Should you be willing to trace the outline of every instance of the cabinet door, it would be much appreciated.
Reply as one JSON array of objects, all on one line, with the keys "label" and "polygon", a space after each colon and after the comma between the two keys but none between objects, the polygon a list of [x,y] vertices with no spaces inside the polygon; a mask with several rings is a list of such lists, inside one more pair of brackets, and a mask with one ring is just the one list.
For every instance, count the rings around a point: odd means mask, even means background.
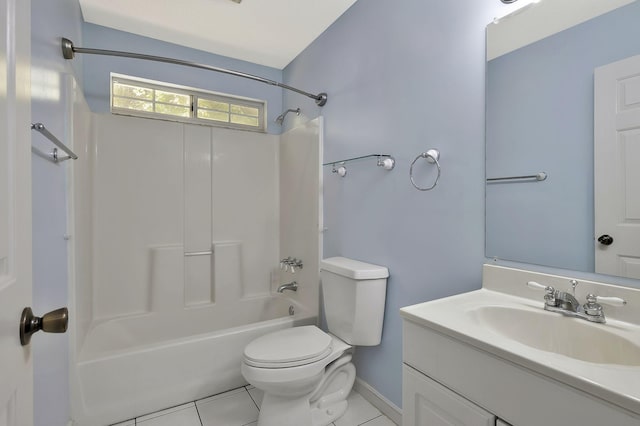
[{"label": "cabinet door", "polygon": [[403,364],[403,426],[494,426],[496,422],[495,416],[405,364]]}]

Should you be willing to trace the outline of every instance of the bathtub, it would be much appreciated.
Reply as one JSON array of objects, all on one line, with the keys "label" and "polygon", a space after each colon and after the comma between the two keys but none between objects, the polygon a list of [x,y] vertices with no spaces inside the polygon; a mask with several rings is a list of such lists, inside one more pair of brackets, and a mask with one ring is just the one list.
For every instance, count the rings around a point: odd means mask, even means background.
[{"label": "bathtub", "polygon": [[240,372],[243,349],[252,340],[266,333],[295,326],[316,324],[317,316],[286,297],[277,296],[245,298],[233,304],[206,306],[162,314],[148,314],[118,318],[93,324],[71,366],[72,410],[73,425],[81,426],[103,426],[236,388],[247,384]]}]

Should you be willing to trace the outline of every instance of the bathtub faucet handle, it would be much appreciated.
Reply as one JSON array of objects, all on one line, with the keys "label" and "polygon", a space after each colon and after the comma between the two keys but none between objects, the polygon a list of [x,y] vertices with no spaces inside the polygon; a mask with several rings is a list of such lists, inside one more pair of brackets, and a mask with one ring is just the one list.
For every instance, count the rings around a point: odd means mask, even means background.
[{"label": "bathtub faucet handle", "polygon": [[302,261],[297,259],[298,258],[293,258],[289,256],[289,257],[282,259],[280,263],[280,269],[285,271],[286,272],[296,273],[296,269],[302,269],[303,265]]},{"label": "bathtub faucet handle", "polygon": [[295,273],[296,269],[301,269],[303,268],[303,264],[302,260],[298,260],[297,258],[293,258],[290,264],[291,266],[291,272],[294,273]]},{"label": "bathtub faucet handle", "polygon": [[292,258],[290,257],[286,257],[288,258],[283,258],[280,262],[280,269],[285,271],[285,272],[289,270],[289,266],[291,265]]}]

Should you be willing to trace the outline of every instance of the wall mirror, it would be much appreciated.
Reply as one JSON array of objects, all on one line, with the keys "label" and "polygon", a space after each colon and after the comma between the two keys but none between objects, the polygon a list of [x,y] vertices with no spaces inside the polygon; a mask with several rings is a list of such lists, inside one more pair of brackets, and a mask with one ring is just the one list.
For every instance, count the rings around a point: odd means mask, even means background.
[{"label": "wall mirror", "polygon": [[[640,0],[541,0],[490,24],[487,29],[486,220],[486,257],[586,272],[640,279],[640,24]],[[527,178],[495,180],[492,179],[531,176]]]}]

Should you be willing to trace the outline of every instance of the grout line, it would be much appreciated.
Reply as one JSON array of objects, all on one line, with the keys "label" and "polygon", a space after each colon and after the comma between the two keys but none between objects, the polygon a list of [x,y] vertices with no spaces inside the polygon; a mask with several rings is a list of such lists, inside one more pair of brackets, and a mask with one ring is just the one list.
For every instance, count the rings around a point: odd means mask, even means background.
[{"label": "grout line", "polygon": [[[155,418],[164,416],[171,413],[161,414],[163,415],[152,416],[161,412],[173,409],[181,406],[185,406],[191,404],[195,404],[194,400],[190,402],[184,403],[179,404],[169,407],[158,410],[150,413],[144,414],[133,419],[136,425],[138,424],[138,423],[137,419],[143,417],[154,416],[144,420],[146,421]],[[174,411],[174,412],[181,411],[188,408],[189,407],[186,407],[179,410]]]},{"label": "grout line", "polygon": [[381,414],[380,415],[368,420],[363,423],[362,423],[357,426],[366,426],[366,424],[380,417],[384,416],[385,415]]},{"label": "grout line", "polygon": [[260,408],[257,403],[253,398],[253,397],[246,387],[246,385],[244,388],[245,390],[249,395],[252,401],[258,410],[259,412],[260,410]]},{"label": "grout line", "polygon": [[198,406],[195,402],[195,400],[193,403],[196,409],[196,412],[198,416],[200,424],[200,426],[203,426],[203,422],[199,412]]},{"label": "grout line", "polygon": [[214,397],[219,397],[226,394],[231,394],[232,392],[239,393],[243,388],[246,392],[247,391],[245,386],[241,386],[241,387],[236,388],[226,391],[207,396],[202,398],[195,401],[194,402],[195,405],[197,405],[197,402],[201,402],[205,400],[210,399]]}]

